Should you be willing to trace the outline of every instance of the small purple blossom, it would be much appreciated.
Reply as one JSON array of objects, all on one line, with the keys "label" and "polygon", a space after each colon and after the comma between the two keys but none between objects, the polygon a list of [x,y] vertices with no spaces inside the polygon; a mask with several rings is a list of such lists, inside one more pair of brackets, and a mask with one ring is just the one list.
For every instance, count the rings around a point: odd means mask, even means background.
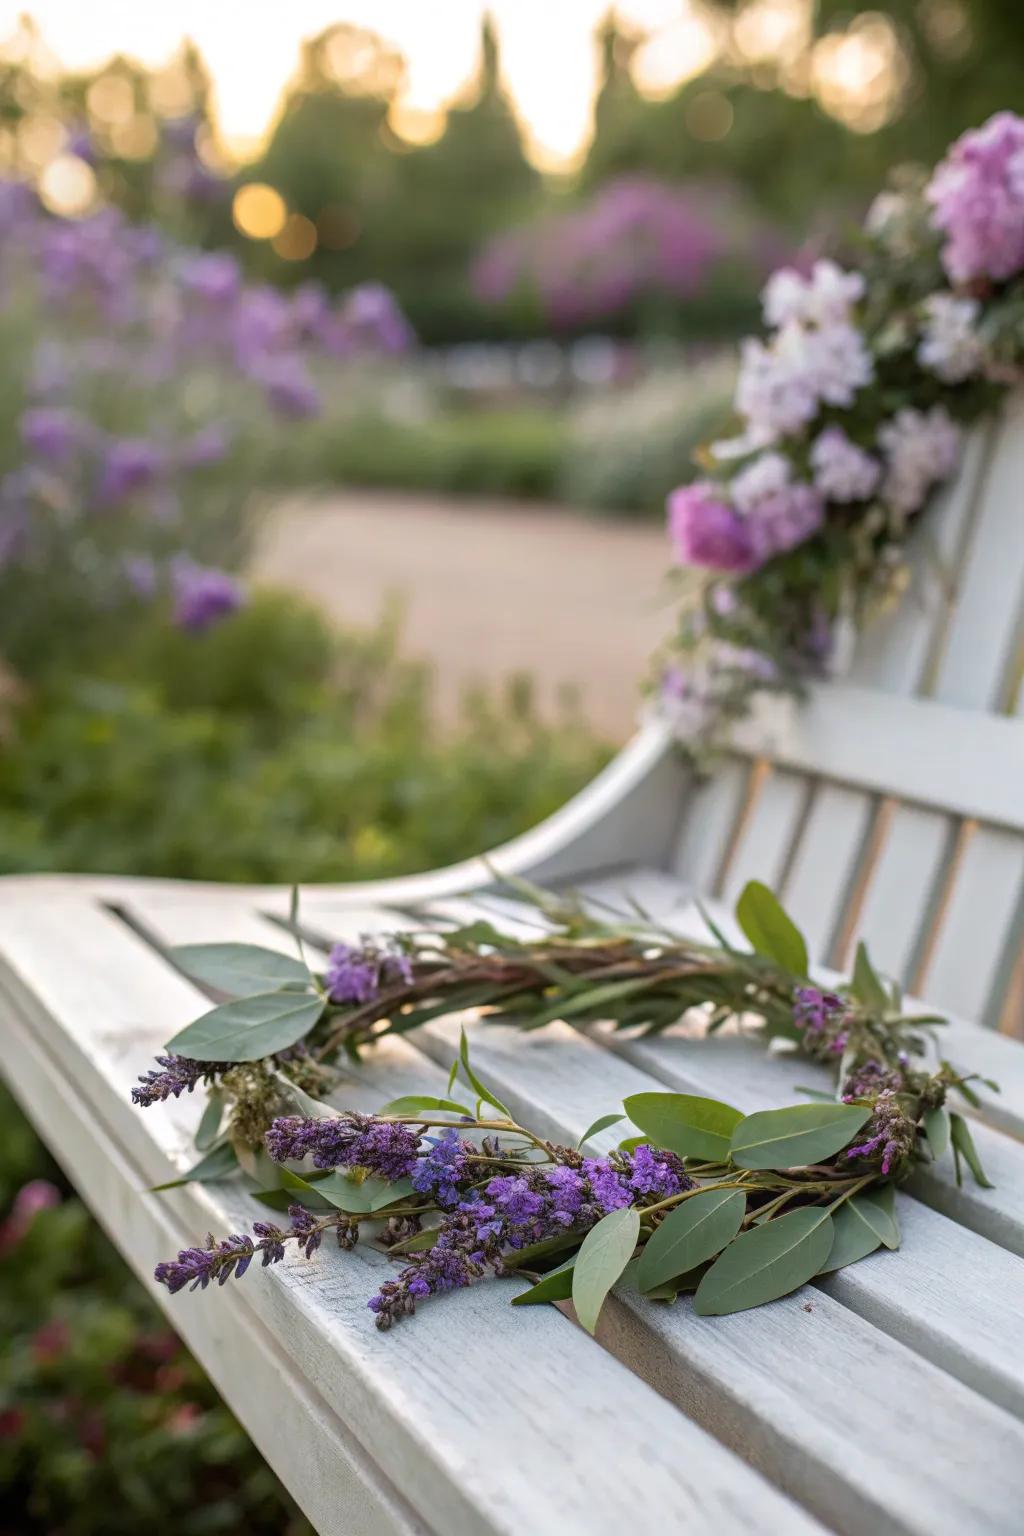
[{"label": "small purple blossom", "polygon": [[289,420],[302,420],[317,416],[321,408],[320,394],[303,361],[295,356],[283,356],[263,362],[254,373],[264,389],[271,408],[279,415]]},{"label": "small purple blossom", "polygon": [[173,597],[173,619],[178,628],[195,633],[203,632],[241,607],[245,599],[244,590],[240,582],[226,572],[199,565],[182,556],[174,562],[171,569],[171,581]]},{"label": "small purple blossom", "polygon": [[138,492],[152,486],[167,469],[167,452],[158,444],[144,438],[125,438],[112,441],[103,452],[97,492],[98,501],[107,507],[119,504]]},{"label": "small purple blossom", "polygon": [[758,564],[749,525],[729,504],[720,489],[709,481],[699,481],[674,490],[668,498],[668,525],[676,559],[681,565],[696,566],[722,571],[747,572]]},{"label": "small purple blossom", "polygon": [[24,412],[19,421],[20,436],[27,449],[37,458],[56,464],[65,464],[88,441],[89,425],[76,411],[55,406],[40,406]]},{"label": "small purple blossom", "polygon": [[816,439],[811,450],[810,459],[815,488],[825,499],[844,504],[867,499],[875,493],[881,476],[881,465],[876,458],[852,442],[841,428],[833,426],[822,431]]},{"label": "small purple blossom", "polygon": [[430,1150],[419,1158],[411,1177],[414,1189],[419,1193],[430,1195],[438,1205],[449,1210],[458,1204],[461,1193],[460,1187],[467,1175],[467,1158],[474,1150],[471,1144],[461,1139],[453,1126],[440,1137],[426,1137]]},{"label": "small purple blossom", "polygon": [[410,958],[399,949],[381,949],[367,942],[358,947],[339,942],[332,947],[324,975],[324,983],[330,1000],[335,1003],[361,1006],[371,1002],[377,997],[382,986],[399,982],[410,985],[414,979]]},{"label": "small purple blossom", "polygon": [[917,1125],[904,1111],[900,1104],[897,1091],[888,1087],[879,1093],[875,1101],[872,1117],[866,1128],[866,1136],[863,1142],[848,1149],[845,1156],[849,1159],[880,1159],[881,1174],[886,1176],[913,1151],[916,1144]]}]

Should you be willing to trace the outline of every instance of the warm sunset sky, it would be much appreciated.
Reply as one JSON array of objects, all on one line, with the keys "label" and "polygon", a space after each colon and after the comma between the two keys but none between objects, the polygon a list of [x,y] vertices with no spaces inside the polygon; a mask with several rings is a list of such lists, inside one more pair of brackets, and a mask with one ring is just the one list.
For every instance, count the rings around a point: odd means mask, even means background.
[{"label": "warm sunset sky", "polygon": [[[22,13],[33,16],[48,47],[69,67],[96,65],[115,51],[127,52],[147,64],[163,63],[186,34],[197,42],[215,79],[220,124],[225,138],[236,150],[251,148],[268,126],[282,89],[295,64],[300,40],[339,20],[369,26],[401,49],[410,62],[406,106],[414,124],[456,94],[473,70],[482,12],[489,7],[500,26],[506,81],[529,134],[532,153],[550,167],[571,161],[587,139],[597,63],[591,35],[610,0],[488,0],[369,0],[174,0],[163,4],[129,0],[0,0],[0,40],[9,36]],[[697,0],[617,0],[619,16],[648,30],[653,39],[640,63],[640,78],[652,88],[669,86],[704,64],[713,45]],[[765,13],[791,12],[802,0],[762,0]]]}]

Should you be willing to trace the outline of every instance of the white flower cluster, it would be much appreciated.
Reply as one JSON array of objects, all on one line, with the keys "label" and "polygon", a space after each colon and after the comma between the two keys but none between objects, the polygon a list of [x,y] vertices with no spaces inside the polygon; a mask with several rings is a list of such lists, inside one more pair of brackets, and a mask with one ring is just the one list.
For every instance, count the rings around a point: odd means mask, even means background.
[{"label": "white flower cluster", "polygon": [[901,514],[912,514],[922,506],[931,487],[951,474],[957,465],[961,444],[960,430],[943,407],[937,406],[924,412],[909,408],[901,410],[879,430],[878,438],[886,458],[886,472],[882,487],[883,498]]},{"label": "white flower cluster", "polygon": [[922,366],[947,383],[959,383],[978,372],[984,360],[984,349],[976,329],[981,306],[976,299],[955,297],[952,293],[936,293],[925,301],[922,337],[917,350],[917,357]]},{"label": "white flower cluster", "polygon": [[826,500],[844,503],[865,500],[874,493],[881,477],[881,466],[876,458],[852,442],[840,427],[829,427],[820,433],[811,450],[810,458],[814,486]]},{"label": "white flower cluster", "polygon": [[744,343],[735,403],[754,437],[764,444],[798,432],[813,419],[822,403],[848,408],[858,390],[873,382],[873,363],[864,338],[853,319],[853,308],[864,293],[864,280],[858,273],[847,273],[830,261],[817,261],[809,278],[785,269],[770,279],[763,296],[765,320],[776,332],[767,343],[754,339]]}]

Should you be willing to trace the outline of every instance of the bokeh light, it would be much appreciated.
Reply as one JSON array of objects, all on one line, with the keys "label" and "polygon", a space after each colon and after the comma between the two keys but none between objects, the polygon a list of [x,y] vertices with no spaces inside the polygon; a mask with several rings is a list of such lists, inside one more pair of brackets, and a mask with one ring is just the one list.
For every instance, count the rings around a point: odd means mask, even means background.
[{"label": "bokeh light", "polygon": [[234,223],[239,232],[248,238],[256,240],[272,240],[285,229],[287,217],[287,210],[284,200],[276,189],[264,183],[253,182],[241,186],[235,194],[232,205],[232,215]]},{"label": "bokeh light", "polygon": [[97,184],[93,171],[84,161],[73,155],[63,154],[53,159],[44,169],[39,180],[39,195],[44,205],[50,212],[67,217],[81,217],[91,210],[96,200]]},{"label": "bokeh light", "polygon": [[291,214],[287,218],[283,226],[272,242],[272,248],[278,256],[287,261],[302,261],[307,259],[313,254],[317,244],[317,228],[311,220],[300,214]]}]

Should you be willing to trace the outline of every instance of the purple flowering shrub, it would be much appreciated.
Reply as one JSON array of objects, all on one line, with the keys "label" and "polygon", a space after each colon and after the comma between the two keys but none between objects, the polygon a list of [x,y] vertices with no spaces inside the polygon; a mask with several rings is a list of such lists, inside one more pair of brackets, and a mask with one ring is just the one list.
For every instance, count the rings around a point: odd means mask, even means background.
[{"label": "purple flowering shrub", "polygon": [[730,722],[746,714],[754,694],[766,687],[794,692],[828,669],[840,618],[859,625],[883,602],[897,600],[905,585],[907,536],[939,487],[958,468],[964,428],[992,409],[1022,375],[1024,352],[1018,318],[1024,290],[1024,119],[1004,111],[957,141],[930,178],[881,194],[868,216],[856,271],[819,259],[808,274],[787,267],[773,274],[762,294],[766,335],[743,343],[734,402],[737,435],[701,450],[702,477],[673,491],[668,500],[668,526],[676,566],[702,578],[687,581],[678,632],[656,663],[656,684],[666,715],[695,757],[720,743]]},{"label": "purple flowering shrub", "polygon": [[546,320],[557,329],[571,328],[606,322],[645,305],[683,305],[705,295],[724,262],[747,266],[756,282],[783,256],[783,243],[771,230],[752,225],[730,187],[719,185],[678,185],[634,174],[608,182],[584,206],[553,215],[496,238],[479,254],[472,277],[477,296],[487,304],[502,305],[524,290],[535,297]]},{"label": "purple flowering shrub", "polygon": [[[879,1243],[896,1244],[893,1185],[948,1146],[985,1183],[964,1117],[945,1106],[951,1090],[976,1103],[969,1078],[945,1062],[925,1067],[929,1017],[907,1015],[860,946],[853,980],[825,991],[807,976],[806,943],[766,887],[751,883],[740,898],[736,916],[753,949],[677,938],[643,921],[605,921],[532,890],[547,927],[537,938],[511,938],[486,921],[335,944],[318,974],[305,961],[247,945],[198,945],[177,953],[184,971],[230,997],[179,1032],[131,1094],[142,1108],[216,1084],[215,1173],[225,1175],[256,1150],[289,1171],[286,1182],[256,1191],[265,1204],[288,1213],[287,1225],[261,1217],[251,1229],[186,1249],[157,1267],[156,1278],[172,1292],[203,1287],[281,1263],[290,1249],[311,1258],[329,1232],[345,1250],[368,1233],[401,1267],[367,1302],[382,1330],[415,1310],[418,1302],[493,1274],[521,1274],[537,1281],[534,1300],[574,1298],[581,1321],[593,1330],[596,1305],[635,1257],[631,1284],[656,1297],[693,1289],[698,1315],[737,1310],[785,1294],[826,1266],[839,1227],[872,1216]],[[329,1072],[342,1054],[354,1060],[381,1035],[470,1008],[484,1009],[493,1021],[539,1027],[570,1011],[575,1021],[659,1030],[701,1004],[711,1026],[741,1015],[758,1019],[766,1040],[783,1039],[821,1067],[833,1086],[813,1103],[748,1115],[716,1101],[659,1093],[633,1095],[622,1107],[638,1131],[597,1156],[585,1147],[624,1116],[602,1116],[573,1148],[554,1143],[517,1122],[471,1068],[465,1032],[447,1093],[464,1077],[477,1102],[410,1095],[370,1115],[309,1105],[313,1071]],[[761,1255],[776,1221],[788,1222],[802,1257],[765,1290]],[[710,1248],[704,1223],[709,1201],[722,1202]],[[192,1174],[208,1177],[205,1159]]]},{"label": "purple flowering shrub", "polygon": [[253,493],[273,479],[275,459],[297,424],[319,414],[324,383],[350,359],[369,351],[396,352],[411,342],[407,324],[388,292],[374,285],[332,302],[316,285],[288,294],[245,282],[234,255],[174,245],[154,228],[134,226],[109,206],[79,221],[50,217],[25,184],[0,183],[0,327],[8,383],[0,406],[0,654],[18,670],[39,668],[48,649],[71,645],[79,656],[84,633],[128,636],[154,608],[180,629],[196,634],[218,623],[244,603],[244,589],[230,572],[246,553]]}]

